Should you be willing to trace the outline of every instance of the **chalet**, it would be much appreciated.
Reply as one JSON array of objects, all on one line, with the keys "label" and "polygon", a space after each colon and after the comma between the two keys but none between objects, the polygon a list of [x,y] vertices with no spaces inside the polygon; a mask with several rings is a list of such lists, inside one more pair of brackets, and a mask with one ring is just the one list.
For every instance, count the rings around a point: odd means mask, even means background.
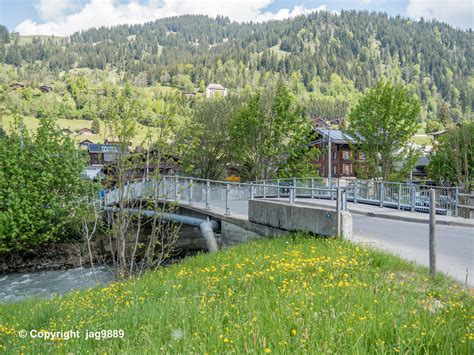
[{"label": "chalet", "polygon": [[[109,164],[115,162],[116,158],[120,151],[120,146],[109,144],[89,144],[88,149],[90,160],[90,165],[100,165]],[[126,154],[128,154],[128,149],[126,149]]]},{"label": "chalet", "polygon": [[357,171],[361,169],[365,166],[364,162],[365,158],[362,153],[354,149],[356,142],[353,137],[339,130],[315,128],[316,139],[311,145],[319,149],[321,153],[317,161],[313,161],[317,168],[317,173],[322,176],[327,177],[328,173],[328,136],[331,142],[331,173],[333,177],[357,177]]},{"label": "chalet", "polygon": [[88,149],[91,144],[93,144],[93,142],[89,140],[85,139],[86,140],[83,140],[78,143],[78,147],[81,149]]},{"label": "chalet", "polygon": [[76,135],[86,135],[84,136],[92,135],[94,134],[93,130],[89,128],[82,128],[76,131]]},{"label": "chalet", "polygon": [[219,95],[223,97],[227,96],[227,89],[221,85],[220,84],[210,83],[206,88],[206,97],[208,98],[216,96],[220,96]]},{"label": "chalet", "polygon": [[39,87],[39,90],[44,93],[48,93],[53,91],[53,88],[49,86],[45,85],[43,85]]},{"label": "chalet", "polygon": [[[126,159],[128,163],[126,166],[129,167],[125,174],[128,179],[146,178],[147,180],[155,176],[170,175],[180,174],[181,170],[181,164],[178,158],[172,155],[154,150],[148,152],[144,150],[140,150],[140,151],[128,154]],[[107,176],[109,181],[113,183],[117,174],[116,164],[113,162],[106,165],[105,164],[103,170],[104,176]]]},{"label": "chalet", "polygon": [[12,83],[9,87],[13,90],[18,90],[24,88],[24,85],[20,83]]}]

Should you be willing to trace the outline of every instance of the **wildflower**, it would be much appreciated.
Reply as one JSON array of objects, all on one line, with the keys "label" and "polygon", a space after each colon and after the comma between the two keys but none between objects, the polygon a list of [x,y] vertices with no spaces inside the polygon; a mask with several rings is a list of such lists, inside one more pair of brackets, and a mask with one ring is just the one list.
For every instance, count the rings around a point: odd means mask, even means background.
[{"label": "wildflower", "polygon": [[265,348],[265,353],[270,353],[271,351],[271,349],[267,348]]},{"label": "wildflower", "polygon": [[291,331],[291,335],[294,336],[296,336],[297,332],[296,329],[292,329]]}]

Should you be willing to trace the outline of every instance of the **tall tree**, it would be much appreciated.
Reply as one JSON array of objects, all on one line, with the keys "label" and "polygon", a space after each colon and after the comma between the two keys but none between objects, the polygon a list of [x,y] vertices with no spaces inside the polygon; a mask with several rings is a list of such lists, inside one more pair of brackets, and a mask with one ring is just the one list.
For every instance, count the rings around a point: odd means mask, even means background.
[{"label": "tall tree", "polygon": [[198,102],[189,124],[180,132],[178,140],[181,147],[184,165],[189,173],[193,173],[203,178],[210,179],[221,179],[225,177],[228,168],[232,168],[232,163],[234,159],[234,153],[231,138],[231,127],[232,119],[238,105],[237,99],[227,98],[215,97]]},{"label": "tall tree", "polygon": [[[296,102],[294,97],[289,91],[286,85],[281,80],[275,88],[270,88],[262,92],[252,95],[236,115],[232,127],[232,138],[235,146],[233,150],[237,153],[241,174],[247,179],[265,179],[276,176],[290,158],[294,159],[296,154],[302,153],[302,147],[309,145],[310,135],[313,127],[310,121]],[[297,170],[292,172],[297,175]]]},{"label": "tall tree", "polygon": [[474,122],[470,122],[466,121],[456,126],[452,126],[444,135],[440,136],[439,141],[434,146],[430,161],[428,168],[429,177],[434,180],[442,184],[459,186],[466,192],[471,191],[474,187]]},{"label": "tall tree", "polygon": [[370,170],[370,177],[381,177],[388,181],[392,174],[398,170],[405,171],[410,168],[405,166],[400,169],[396,164],[414,163],[412,157],[415,153],[408,144],[410,139],[418,129],[418,122],[420,107],[418,99],[410,94],[405,86],[388,82],[380,81],[377,85],[368,91],[361,99],[354,109],[350,112],[348,132],[353,136],[360,151],[365,154]]}]

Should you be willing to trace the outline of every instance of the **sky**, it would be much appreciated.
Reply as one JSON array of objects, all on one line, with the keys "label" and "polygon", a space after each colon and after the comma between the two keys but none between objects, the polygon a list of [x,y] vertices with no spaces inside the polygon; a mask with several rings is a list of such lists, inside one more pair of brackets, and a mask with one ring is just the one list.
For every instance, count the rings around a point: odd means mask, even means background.
[{"label": "sky", "polygon": [[66,36],[78,31],[94,27],[143,23],[166,17],[187,14],[222,15],[227,16],[232,20],[240,22],[256,21],[260,22],[275,19],[282,19],[321,10],[336,12],[342,10],[364,10],[385,12],[393,16],[400,15],[414,19],[436,19],[449,24],[456,28],[468,29],[473,27],[473,0],[29,0],[0,0],[0,24],[6,25],[10,31],[16,31],[23,35],[49,35]]}]

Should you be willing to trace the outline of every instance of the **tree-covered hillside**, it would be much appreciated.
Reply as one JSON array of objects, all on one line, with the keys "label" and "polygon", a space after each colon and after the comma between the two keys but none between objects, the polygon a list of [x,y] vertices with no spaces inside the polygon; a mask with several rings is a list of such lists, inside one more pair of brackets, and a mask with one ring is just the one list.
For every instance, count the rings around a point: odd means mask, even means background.
[{"label": "tree-covered hillside", "polygon": [[[111,28],[92,29],[64,38],[33,38],[29,41],[21,41],[19,36],[5,34],[5,28],[0,30],[0,61],[22,69],[18,73],[18,79],[27,81],[34,77],[36,81],[54,80],[63,72],[73,68],[84,67],[118,72],[121,80],[128,80],[138,86],[147,86],[157,83],[176,86],[186,91],[202,90],[209,82],[218,82],[233,90],[246,87],[262,87],[268,81],[282,76],[315,116],[347,116],[349,108],[365,88],[373,86],[380,77],[403,81],[422,102],[421,118],[433,122],[439,119],[439,110],[448,108],[455,119],[472,118],[474,96],[473,61],[473,31],[456,30],[444,23],[415,21],[400,17],[392,18],[380,13],[343,11],[338,15],[322,12],[281,21],[239,24],[222,17],[212,18],[205,16],[185,16],[163,19],[142,25],[124,25]],[[6,81],[4,74],[0,79]]]}]

